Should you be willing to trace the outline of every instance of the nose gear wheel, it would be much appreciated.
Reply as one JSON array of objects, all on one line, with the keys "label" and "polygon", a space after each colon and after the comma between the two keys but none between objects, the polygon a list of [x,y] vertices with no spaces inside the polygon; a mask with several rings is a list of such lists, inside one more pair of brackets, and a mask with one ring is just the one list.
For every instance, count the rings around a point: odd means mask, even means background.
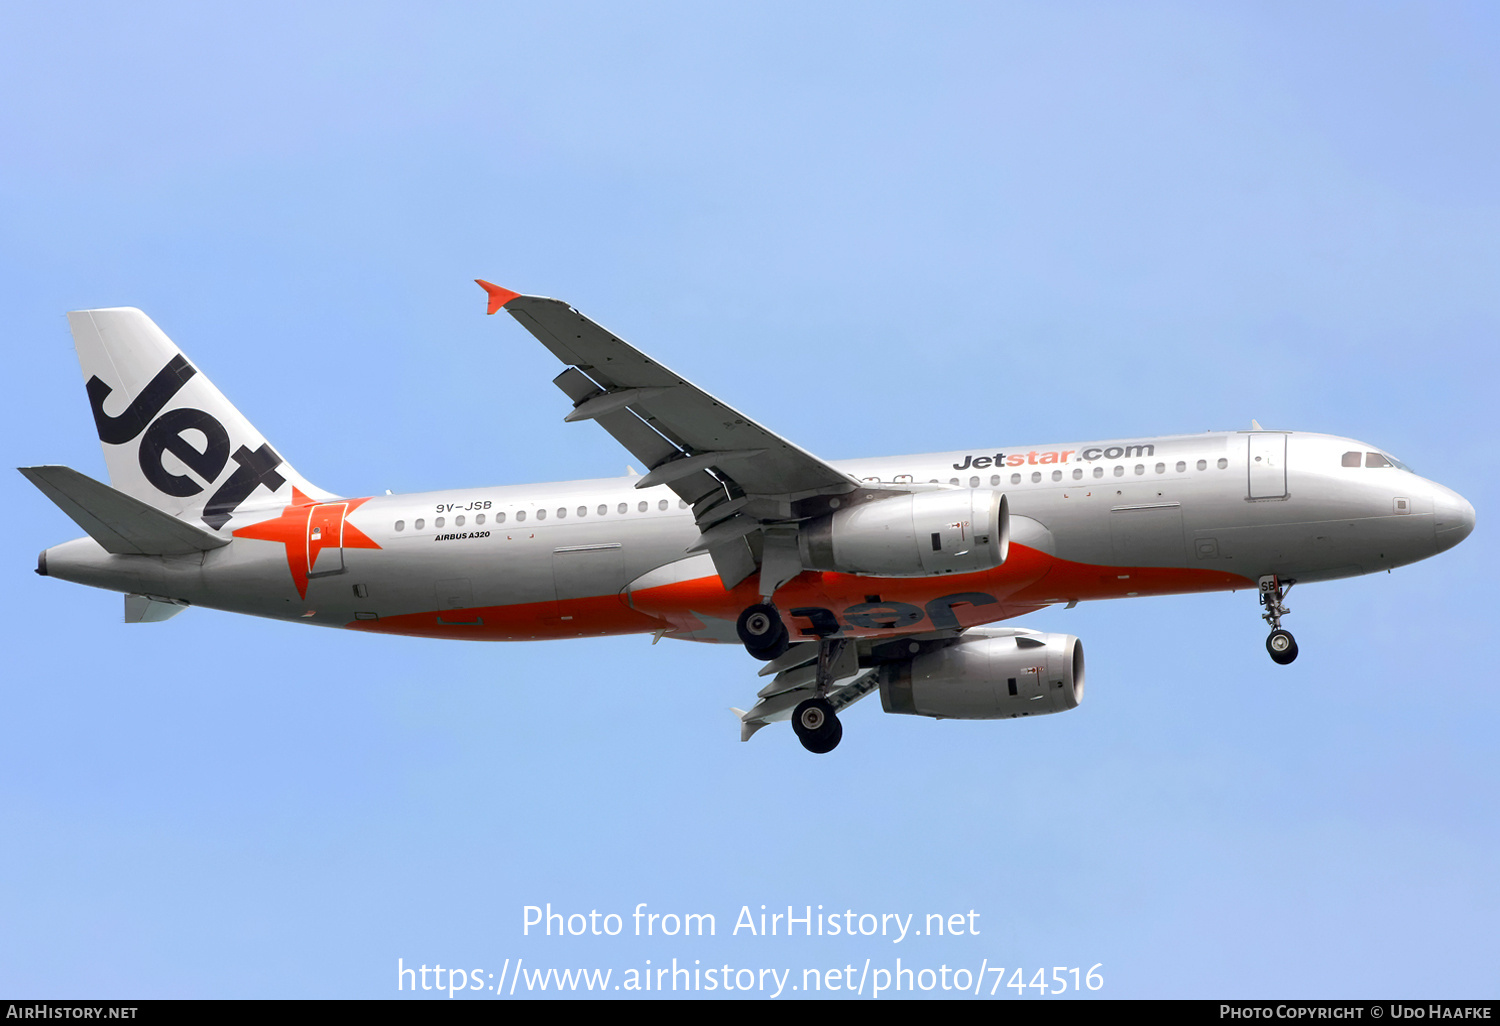
[{"label": "nose gear wheel", "polygon": [[1278,629],[1273,631],[1267,638],[1266,647],[1273,661],[1282,665],[1288,664],[1296,659],[1298,652],[1297,644],[1293,636],[1287,631]]},{"label": "nose gear wheel", "polygon": [[1290,610],[1282,600],[1294,584],[1293,580],[1283,580],[1273,575],[1259,578],[1259,601],[1265,610],[1261,617],[1273,628],[1266,642],[1267,650],[1273,661],[1281,665],[1287,665],[1294,661],[1298,654],[1298,647],[1292,634],[1281,627],[1281,617],[1289,614]]}]

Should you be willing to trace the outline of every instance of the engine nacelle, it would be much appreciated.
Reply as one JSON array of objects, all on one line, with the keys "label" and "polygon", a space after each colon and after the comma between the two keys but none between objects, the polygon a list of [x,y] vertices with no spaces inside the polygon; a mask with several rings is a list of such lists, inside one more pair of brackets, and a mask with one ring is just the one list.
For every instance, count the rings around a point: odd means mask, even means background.
[{"label": "engine nacelle", "polygon": [[1078,637],[1007,629],[972,629],[950,645],[882,666],[879,673],[881,699],[885,712],[942,718],[971,719],[1006,718],[1068,711],[1080,705],[1084,688],[1084,656]]},{"label": "engine nacelle", "polygon": [[1007,557],[1010,532],[1008,502],[1001,492],[982,489],[945,489],[897,496],[835,512],[803,525],[799,539],[801,559],[806,569],[891,577],[922,577],[949,573],[985,571],[1001,566]]}]

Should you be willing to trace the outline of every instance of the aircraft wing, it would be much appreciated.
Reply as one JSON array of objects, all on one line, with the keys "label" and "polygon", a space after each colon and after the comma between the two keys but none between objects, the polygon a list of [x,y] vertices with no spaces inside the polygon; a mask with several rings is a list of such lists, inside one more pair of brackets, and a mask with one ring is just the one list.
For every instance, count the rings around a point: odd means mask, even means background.
[{"label": "aircraft wing", "polygon": [[[828,512],[831,501],[858,488],[864,493],[890,493],[906,491],[859,481],[748,418],[649,357],[561,301],[515,293],[480,280],[489,295],[489,314],[504,309],[569,367],[553,381],[574,404],[565,421],[595,420],[649,469],[635,487],[666,485],[692,506],[702,537],[690,551],[709,551],[727,588],[750,575],[763,556],[762,529]],[[778,581],[801,570],[800,564],[778,571]]]}]

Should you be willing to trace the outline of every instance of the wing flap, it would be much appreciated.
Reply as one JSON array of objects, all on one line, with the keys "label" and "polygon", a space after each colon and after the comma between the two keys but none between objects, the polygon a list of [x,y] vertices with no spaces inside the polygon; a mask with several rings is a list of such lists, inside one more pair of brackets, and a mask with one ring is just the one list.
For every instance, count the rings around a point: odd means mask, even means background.
[{"label": "wing flap", "polygon": [[741,537],[719,543],[709,548],[709,554],[722,583],[726,590],[731,590],[753,573],[756,567],[755,557],[746,538]]}]

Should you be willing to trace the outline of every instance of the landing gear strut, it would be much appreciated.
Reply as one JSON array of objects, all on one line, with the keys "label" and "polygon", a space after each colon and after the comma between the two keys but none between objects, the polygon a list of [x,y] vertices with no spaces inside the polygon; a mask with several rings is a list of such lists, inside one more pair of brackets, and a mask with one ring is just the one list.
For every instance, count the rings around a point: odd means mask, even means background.
[{"label": "landing gear strut", "polygon": [[740,615],[737,622],[738,636],[751,656],[762,661],[770,661],[785,653],[789,646],[789,633],[774,605],[766,602],[747,607]]},{"label": "landing gear strut", "polygon": [[830,687],[839,679],[857,673],[857,650],[850,639],[824,637],[819,639],[814,695],[797,705],[792,715],[792,726],[799,740],[807,750],[816,754],[826,754],[836,748],[842,738],[843,730],[834,707],[827,697]]},{"label": "landing gear strut", "polygon": [[1283,582],[1273,574],[1259,578],[1259,601],[1265,609],[1261,617],[1271,626],[1272,630],[1266,641],[1266,647],[1273,661],[1282,665],[1290,664],[1298,656],[1298,647],[1292,634],[1281,627],[1281,617],[1290,613],[1282,600],[1296,582],[1291,580]]},{"label": "landing gear strut", "polygon": [[[830,686],[838,680],[856,674],[858,669],[857,652],[852,641],[841,638],[819,637],[817,663],[812,696],[801,701],[793,711],[792,726],[799,740],[807,750],[816,754],[828,754],[840,743],[844,731],[833,704],[827,698]],[[790,646],[789,633],[774,605],[767,600],[744,609],[737,621],[738,636],[751,656],[769,662],[786,653]],[[802,615],[809,610],[793,610],[795,615]]]}]

